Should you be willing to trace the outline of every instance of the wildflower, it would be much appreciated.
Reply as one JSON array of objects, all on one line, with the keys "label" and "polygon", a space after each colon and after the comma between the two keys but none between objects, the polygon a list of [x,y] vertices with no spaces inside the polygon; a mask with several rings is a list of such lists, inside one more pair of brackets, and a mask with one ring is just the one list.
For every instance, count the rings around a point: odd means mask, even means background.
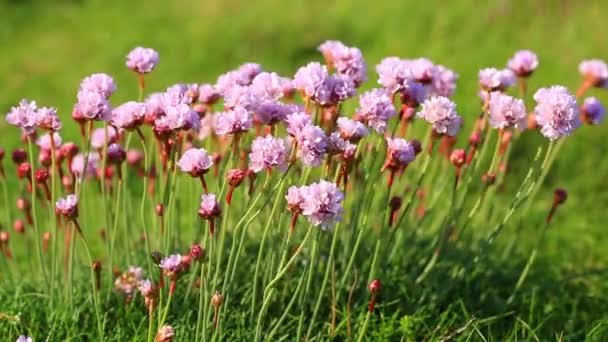
[{"label": "wildflower", "polygon": [[396,219],[399,210],[401,206],[403,201],[401,197],[397,196],[393,196],[390,200],[389,203],[390,211],[389,220],[389,224],[388,222],[389,227],[392,227]]},{"label": "wildflower", "polygon": [[328,72],[326,67],[317,62],[312,62],[307,65],[300,68],[298,70],[294,76],[294,87],[302,92],[306,98],[314,99],[323,85],[327,77],[329,77]]},{"label": "wildflower", "polygon": [[83,174],[87,176],[95,176],[101,160],[99,153],[95,152],[91,152],[88,156],[88,162],[86,162],[86,171],[85,168],[85,156],[80,153],[74,156],[73,160],[72,158],[71,172],[75,174],[76,176],[81,177]]},{"label": "wildflower", "polygon": [[486,68],[479,71],[479,84],[482,90],[487,91],[502,91],[511,86],[516,82],[515,74],[509,69],[500,70],[493,68]]},{"label": "wildflower", "polygon": [[224,97],[224,105],[225,109],[230,110],[234,109],[237,107],[241,107],[248,110],[254,110],[258,102],[258,98],[254,96],[252,92],[252,88],[248,86],[235,85],[225,90],[223,97]]},{"label": "wildflower", "polygon": [[146,105],[144,103],[129,101],[117,107],[112,110],[112,114],[111,123],[115,126],[124,129],[129,130],[133,129],[142,124],[145,118],[147,111]]},{"label": "wildflower", "polygon": [[18,219],[14,221],[13,226],[15,232],[22,234],[25,232],[25,224],[22,220]]},{"label": "wildflower", "polygon": [[173,328],[169,325],[164,325],[158,330],[157,334],[155,338],[155,342],[173,342],[173,338],[175,337],[175,332]]},{"label": "wildflower", "polygon": [[327,150],[327,138],[323,130],[317,126],[309,124],[302,129],[296,137],[298,147],[297,156],[301,160],[304,165],[311,167],[315,167],[320,165]]},{"label": "wildflower", "polygon": [[28,155],[27,157],[27,152],[23,149],[19,148],[14,150],[13,151],[11,155],[12,161],[17,165],[18,165],[26,161],[27,161]]},{"label": "wildflower", "polygon": [[16,342],[33,342],[33,339],[30,337],[24,335],[20,335],[17,339]]},{"label": "wildflower", "polygon": [[136,290],[143,279],[143,271],[141,267],[129,266],[126,272],[117,277],[114,284],[116,290],[123,293],[128,296],[132,295]]},{"label": "wildflower", "polygon": [[139,74],[144,74],[149,73],[155,68],[159,61],[159,53],[152,49],[140,47],[136,47],[128,53],[126,60],[126,66],[131,70]]},{"label": "wildflower", "polygon": [[272,102],[265,102],[261,103],[256,106],[255,115],[254,119],[256,123],[269,125],[273,125],[280,121],[284,121],[288,115],[298,112],[300,110],[298,106],[290,104],[286,104],[279,102],[274,101]]},{"label": "wildflower", "polygon": [[352,120],[348,118],[344,117],[337,118],[338,129],[342,137],[343,138],[350,141],[357,142],[369,133],[366,126],[360,122]]},{"label": "wildflower", "polygon": [[379,279],[375,279],[370,282],[368,286],[368,290],[371,294],[371,298],[369,303],[368,306],[368,312],[373,312],[377,298],[378,295],[382,289],[382,285],[380,280]]},{"label": "wildflower", "polygon": [[186,267],[182,255],[178,254],[174,254],[164,258],[160,261],[159,266],[163,271],[163,275],[171,280],[169,292],[169,296],[173,296],[176,288],[177,280],[186,269]]},{"label": "wildflower", "polygon": [[454,185],[454,188],[456,188],[458,184],[460,178],[462,166],[465,165],[467,157],[466,155],[466,151],[463,149],[454,149],[450,155],[450,162],[454,165],[456,169],[456,173]]},{"label": "wildflower", "polygon": [[264,170],[271,170],[272,167],[276,167],[283,172],[287,169],[288,151],[283,139],[267,136],[265,137],[259,137],[254,140],[251,146],[251,151],[249,155],[250,163],[249,168],[256,173]]},{"label": "wildflower", "polygon": [[303,128],[311,124],[312,120],[310,115],[303,112],[296,112],[286,116],[285,121],[287,127],[287,131],[291,136],[295,137],[299,135]]},{"label": "wildflower", "polygon": [[119,178],[122,178],[121,170],[120,165],[125,161],[126,157],[126,153],[122,147],[118,144],[114,143],[107,148],[107,159],[110,164],[113,164],[117,166],[117,170],[118,172]]},{"label": "wildflower", "polygon": [[353,47],[349,47],[338,41],[327,41],[320,45],[318,49],[324,56],[328,64],[335,68],[338,74],[347,77],[351,79],[357,87],[367,80],[367,66],[364,60],[360,49]]},{"label": "wildflower", "polygon": [[111,116],[111,108],[107,98],[104,94],[94,91],[80,90],[77,95],[78,102],[74,106],[72,116],[76,121],[81,122],[92,120],[107,121]]},{"label": "wildflower", "polygon": [[12,254],[10,248],[9,242],[10,238],[10,234],[8,232],[4,231],[0,231],[0,252],[2,252],[3,251],[7,259],[12,259]]},{"label": "wildflower", "polygon": [[[61,136],[57,133],[53,133],[53,134],[48,133],[39,137],[36,141],[36,145],[38,145],[39,146],[41,150],[45,150],[50,151],[54,148],[59,148],[57,147],[61,146],[62,140]],[[51,141],[51,137],[52,135],[52,139]]]},{"label": "wildflower", "polygon": [[102,266],[100,261],[94,261],[92,264],[92,268],[94,272],[95,276],[95,287],[97,291],[100,291],[101,285],[101,272]]},{"label": "wildflower", "polygon": [[214,308],[214,313],[213,320],[214,326],[217,330],[218,321],[219,317],[219,309],[223,301],[223,297],[221,293],[220,292],[216,290],[214,294],[211,299],[211,303]]},{"label": "wildflower", "polygon": [[325,78],[323,83],[312,99],[322,106],[329,107],[334,106],[352,97],[356,94],[355,83],[350,78],[339,75],[330,75]]},{"label": "wildflower", "polygon": [[304,199],[300,206],[302,210],[302,215],[306,216],[310,223],[316,226],[321,226],[322,229],[328,229],[332,227],[335,222],[341,220],[343,211],[342,204],[344,196],[337,186],[333,183],[322,180],[301,189],[301,194]]},{"label": "wildflower", "polygon": [[252,95],[259,101],[274,101],[279,99],[283,97],[282,78],[277,74],[273,72],[261,72],[255,76],[252,81],[250,87]]},{"label": "wildflower", "polygon": [[214,117],[214,126],[216,134],[220,135],[233,134],[237,134],[245,132],[252,128],[252,118],[250,113],[245,108],[241,107],[237,107],[232,110],[224,112],[217,113]]},{"label": "wildflower", "polygon": [[410,163],[415,159],[416,155],[414,145],[403,139],[399,138],[386,138],[386,139],[388,147],[387,148],[387,155],[385,163],[383,166],[383,169],[387,169],[396,170],[405,168]]},{"label": "wildflower", "polygon": [[554,215],[558,207],[564,203],[565,203],[568,197],[567,191],[563,189],[559,188],[554,191],[553,202],[552,206],[547,217],[546,218],[546,222],[547,224],[551,222]]},{"label": "wildflower", "polygon": [[553,87],[540,89],[533,95],[537,103],[535,110],[536,120],[541,129],[541,133],[550,140],[554,140],[564,136],[570,135],[580,124],[579,117],[579,113],[575,98],[564,86],[551,86]]},{"label": "wildflower", "polygon": [[106,74],[102,73],[96,73],[84,78],[80,84],[79,92],[96,93],[100,94],[103,98],[107,99],[116,91],[117,87],[112,77]]},{"label": "wildflower", "polygon": [[388,120],[397,114],[389,94],[386,90],[380,89],[373,89],[361,95],[359,101],[359,107],[357,110],[358,117],[369,126],[375,129],[379,133],[384,133],[386,129]]},{"label": "wildflower", "polygon": [[61,215],[71,220],[78,218],[78,199],[75,194],[71,194],[63,198],[57,200],[55,208],[56,213]]},{"label": "wildflower", "polygon": [[529,50],[521,50],[516,52],[512,58],[508,62],[508,68],[516,75],[520,77],[527,77],[531,75],[535,70],[538,66],[539,62],[537,57],[535,53]]},{"label": "wildflower", "polygon": [[90,138],[90,143],[93,148],[100,150],[106,145],[110,145],[118,141],[119,133],[117,129],[112,126],[108,126],[103,128],[98,128],[93,131]]},{"label": "wildflower", "polygon": [[456,104],[447,98],[445,97],[438,96],[426,100],[422,105],[422,110],[416,115],[432,124],[434,132],[438,134],[445,134],[449,136],[455,136],[458,132],[463,121],[456,111]]},{"label": "wildflower", "polygon": [[246,172],[240,169],[232,169],[227,171],[226,176],[226,180],[229,186],[226,199],[227,204],[230,205],[233,193],[235,188],[237,187],[243,182],[246,175]]},{"label": "wildflower", "polygon": [[201,201],[198,213],[201,218],[209,221],[209,227],[210,235],[213,237],[215,227],[214,222],[215,218],[221,216],[221,209],[217,200],[215,194],[203,194],[201,197]]},{"label": "wildflower", "polygon": [[378,82],[381,85],[386,88],[389,94],[393,94],[406,88],[411,84],[415,82],[412,71],[407,62],[397,57],[386,57],[376,67],[376,71],[379,77]]},{"label": "wildflower", "polygon": [[244,63],[237,68],[237,72],[241,81],[245,85],[250,85],[254,78],[258,75],[264,71],[261,65],[256,63]]},{"label": "wildflower", "polygon": [[212,105],[218,101],[221,96],[220,92],[212,85],[208,84],[203,84],[199,86],[199,92],[198,101],[204,104],[208,105]]},{"label": "wildflower", "polygon": [[595,59],[591,59],[582,61],[579,65],[579,71],[589,85],[595,87],[604,87],[607,85],[608,77],[608,66],[603,60]]},{"label": "wildflower", "polygon": [[593,97],[589,97],[585,99],[581,108],[582,116],[581,114],[582,121],[588,124],[597,125],[601,123],[603,119],[605,113],[605,109],[601,103],[597,98]]},{"label": "wildflower", "polygon": [[35,101],[29,101],[24,99],[20,101],[18,106],[12,108],[6,116],[6,121],[10,124],[21,128],[25,135],[29,135],[33,134],[37,127],[37,111],[38,109]]},{"label": "wildflower", "polygon": [[457,82],[459,78],[458,74],[442,65],[436,65],[435,69],[436,69],[435,75],[431,84],[430,85],[430,94],[436,96],[440,96],[449,97],[453,95],[455,91]]},{"label": "wildflower", "polygon": [[527,112],[523,101],[504,94],[500,92],[491,92],[489,100],[489,124],[496,129],[504,129],[510,127],[515,127],[521,130],[525,129],[527,126]]},{"label": "wildflower", "polygon": [[197,244],[193,244],[190,249],[189,255],[192,260],[199,261],[203,259],[205,255],[205,251],[201,246]]},{"label": "wildflower", "polygon": [[436,68],[432,61],[426,58],[419,58],[407,62],[410,69],[415,80],[423,84],[428,84],[432,83],[436,73]]}]

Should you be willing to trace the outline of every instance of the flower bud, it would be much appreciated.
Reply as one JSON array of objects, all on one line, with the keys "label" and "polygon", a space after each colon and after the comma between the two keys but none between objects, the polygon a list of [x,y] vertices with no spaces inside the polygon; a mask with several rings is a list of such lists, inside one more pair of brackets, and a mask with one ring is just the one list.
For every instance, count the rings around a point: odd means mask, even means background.
[{"label": "flower bud", "polygon": [[10,236],[8,232],[4,231],[0,231],[0,243],[8,243],[9,241]]},{"label": "flower bud", "polygon": [[17,149],[12,152],[12,159],[14,163],[18,165],[26,161],[27,159],[27,152],[23,149]]},{"label": "flower bud", "polygon": [[216,309],[220,307],[223,301],[223,297],[221,293],[220,292],[216,290],[213,296],[212,297],[211,302],[212,304]]},{"label": "flower bud", "polygon": [[155,212],[157,216],[162,217],[163,217],[164,213],[164,205],[161,203],[157,203],[155,207]]},{"label": "flower bud", "polygon": [[37,183],[40,184],[46,183],[49,178],[49,174],[48,170],[44,169],[40,169],[35,171],[35,178]]},{"label": "flower bud", "polygon": [[65,142],[60,148],[60,153],[64,156],[69,159],[71,159],[79,152],[79,148],[78,147],[75,143],[71,142]]},{"label": "flower bud", "polygon": [[243,181],[246,175],[246,172],[242,170],[238,169],[232,169],[226,172],[226,180],[228,184],[234,187],[236,187],[240,185]]},{"label": "flower bud", "polygon": [[450,156],[450,160],[453,165],[458,168],[462,167],[464,164],[466,160],[466,153],[464,149],[456,149],[454,150],[453,150]]},{"label": "flower bud", "polygon": [[23,162],[19,164],[17,168],[17,172],[18,178],[29,178],[31,171],[31,167],[30,163],[26,162]]},{"label": "flower bud", "polygon": [[172,342],[174,339],[175,333],[173,328],[169,325],[163,325],[158,331],[156,336],[155,338],[155,342]]},{"label": "flower bud", "polygon": [[13,226],[14,230],[18,233],[23,234],[25,229],[25,225],[23,221],[19,219],[18,219],[14,221]]},{"label": "flower bud", "polygon": [[205,252],[203,248],[198,244],[193,244],[195,245],[192,245],[190,250],[190,254],[189,254],[192,259],[193,260],[198,261],[202,260],[205,254]]},{"label": "flower bud", "polygon": [[0,162],[3,161],[5,154],[5,150],[2,148],[0,148]]},{"label": "flower bud", "polygon": [[416,155],[418,155],[422,150],[422,146],[420,141],[416,139],[412,139],[410,142],[410,143],[412,146]]},{"label": "flower bud", "polygon": [[375,294],[379,293],[382,289],[382,285],[380,280],[379,279],[375,279],[371,281],[368,286],[368,289],[371,294]]},{"label": "flower bud", "polygon": [[155,264],[160,264],[161,260],[164,259],[164,255],[161,252],[157,251],[152,251],[151,253],[151,257]]},{"label": "flower bud", "polygon": [[478,130],[474,130],[476,131],[473,131],[469,138],[469,143],[471,146],[478,147],[481,140],[481,134]]},{"label": "flower bud", "polygon": [[495,184],[496,176],[494,173],[487,173],[482,176],[482,182],[483,182],[488,186]]},{"label": "flower bud", "polygon": [[554,205],[560,205],[564,203],[567,199],[568,195],[566,190],[564,189],[559,188],[554,191],[554,201],[553,199]]},{"label": "flower bud", "polygon": [[31,206],[29,201],[26,199],[21,197],[17,199],[16,204],[18,209],[23,211],[25,210],[29,210]]}]

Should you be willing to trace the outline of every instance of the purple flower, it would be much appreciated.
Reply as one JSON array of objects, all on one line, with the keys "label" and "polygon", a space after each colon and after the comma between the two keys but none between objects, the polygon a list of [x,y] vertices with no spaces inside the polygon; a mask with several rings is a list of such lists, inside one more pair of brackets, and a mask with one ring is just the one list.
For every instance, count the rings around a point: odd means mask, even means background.
[{"label": "purple flower", "polygon": [[387,155],[385,164],[384,168],[394,169],[398,169],[406,167],[410,163],[415,160],[416,155],[414,146],[406,140],[399,138],[390,138],[386,137],[387,145]]},{"label": "purple flower", "polygon": [[309,124],[302,129],[296,137],[296,139],[298,146],[297,156],[306,166],[315,167],[320,165],[327,150],[327,138],[323,130],[317,126]]},{"label": "purple flower", "polygon": [[421,111],[417,113],[417,116],[431,123],[434,131],[439,134],[446,134],[450,136],[455,136],[461,127],[462,121],[456,110],[456,104],[447,98],[445,97],[437,96],[426,100],[422,105]]},{"label": "purple flower", "polygon": [[303,92],[306,97],[311,99],[316,98],[318,91],[323,85],[326,79],[329,75],[326,67],[317,62],[312,62],[307,65],[300,68],[298,70],[294,76],[294,84],[295,88]]},{"label": "purple flower", "polygon": [[198,101],[204,104],[210,105],[215,103],[221,96],[221,95],[215,87],[209,84],[203,84],[199,86],[199,96]]},{"label": "purple flower", "polygon": [[491,92],[489,99],[489,124],[496,129],[502,129],[510,127],[515,127],[521,130],[525,129],[527,126],[527,112],[523,101],[504,94],[500,92]]},{"label": "purple flower", "polygon": [[150,73],[155,67],[159,61],[159,56],[158,52],[149,48],[137,47],[131,50],[127,56],[126,62],[126,66],[133,71],[142,74]]},{"label": "purple flower", "polygon": [[184,267],[182,261],[182,256],[179,254],[174,254],[164,258],[160,261],[159,266],[163,271],[164,274],[167,278],[174,279],[183,271]]},{"label": "purple flower", "polygon": [[208,137],[213,133],[213,121],[214,115],[210,113],[208,113],[200,119],[200,123],[197,137],[199,140],[203,140]]},{"label": "purple flower", "polygon": [[17,338],[16,342],[33,342],[33,340],[32,338],[25,335],[21,335]]},{"label": "purple flower", "polygon": [[430,93],[435,96],[442,96],[449,97],[453,95],[455,91],[457,82],[459,78],[458,74],[442,65],[436,65],[436,73],[430,88]]},{"label": "purple flower", "polygon": [[[51,135],[52,134],[48,133],[41,136],[36,140],[36,144],[40,147],[41,150],[51,151],[53,146],[51,142]],[[53,133],[53,140],[54,146],[56,149],[60,147],[62,142],[62,139],[59,133]]]},{"label": "purple flower", "polygon": [[166,111],[167,107],[179,106],[184,104],[189,105],[193,103],[197,95],[195,90],[189,85],[181,83],[179,83],[172,86],[168,87],[163,95],[162,100],[162,105]]},{"label": "purple flower", "polygon": [[603,87],[607,86],[608,80],[608,67],[603,60],[595,59],[591,59],[582,61],[579,65],[579,71],[584,78],[590,82],[596,87]]},{"label": "purple flower", "polygon": [[41,107],[36,112],[36,116],[37,126],[40,128],[55,132],[59,131],[62,127],[62,124],[58,117],[56,108],[50,107]]},{"label": "purple flower", "polygon": [[363,124],[361,122],[355,121],[345,117],[341,117],[337,119],[338,130],[343,138],[350,141],[358,141],[369,133],[367,127]]},{"label": "purple flower", "polygon": [[107,121],[111,116],[111,108],[106,96],[99,92],[84,90],[80,90],[77,95],[78,101],[75,105],[74,110],[73,117],[77,120],[81,121],[85,120],[94,120]]},{"label": "purple flower", "polygon": [[240,133],[245,132],[252,128],[252,119],[251,115],[245,108],[241,107],[235,107],[234,109],[229,111],[216,113],[214,117],[214,126],[216,134],[221,135],[232,134],[236,134]]},{"label": "purple flower", "polygon": [[107,126],[107,133],[105,128],[98,128],[93,131],[90,138],[90,142],[92,147],[96,149],[102,149],[106,144],[109,145],[116,142],[118,139],[118,131],[112,126]]},{"label": "purple flower", "polygon": [[177,164],[181,171],[189,174],[193,177],[199,177],[205,174],[210,169],[213,164],[213,160],[212,159],[204,148],[196,149],[197,148],[192,148],[184,152]]},{"label": "purple flower", "polygon": [[[86,176],[96,176],[96,172],[99,166],[100,162],[100,157],[99,153],[95,152],[91,152],[89,155],[88,160],[86,167]],[[85,167],[85,156],[80,153],[73,157],[71,166],[71,170],[76,176],[81,177],[84,171]]]},{"label": "purple flower", "polygon": [[348,99],[356,94],[356,90],[354,82],[350,78],[339,75],[329,75],[324,81],[320,88],[317,89],[317,94],[311,99],[323,106],[328,106],[335,105]]},{"label": "purple flower", "polygon": [[261,124],[272,125],[280,121],[284,121],[288,115],[299,111],[300,109],[297,105],[291,104],[286,104],[279,102],[273,101],[257,104],[254,116],[254,122]]},{"label": "purple flower", "polygon": [[601,103],[597,98],[593,97],[589,97],[584,100],[581,110],[583,115],[581,116],[586,123],[596,125],[602,123],[605,112],[605,109]]},{"label": "purple flower", "polygon": [[355,47],[349,47],[338,41],[327,41],[320,45],[318,49],[324,56],[329,65],[333,66],[338,74],[351,79],[357,87],[367,79],[367,66],[359,49]]},{"label": "purple flower", "polygon": [[245,85],[249,85],[257,75],[263,72],[262,66],[256,63],[245,63],[240,65],[237,72],[241,81],[241,84]]},{"label": "purple flower", "polygon": [[76,218],[78,215],[78,199],[75,194],[71,194],[63,198],[59,198],[56,202],[55,209],[57,214],[59,214],[67,218],[72,219]]},{"label": "purple flower", "polygon": [[360,106],[357,111],[359,117],[369,126],[375,129],[378,132],[383,134],[386,129],[388,120],[397,114],[393,104],[389,92],[383,89],[373,89],[361,95],[359,101]]},{"label": "purple flower", "polygon": [[356,150],[356,146],[343,138],[339,132],[334,132],[329,135],[328,140],[328,144],[327,151],[329,155],[341,155],[342,158],[346,160],[351,159],[355,156]]},{"label": "purple flower", "polygon": [[287,205],[289,210],[295,213],[299,213],[302,211],[301,206],[305,199],[302,195],[302,191],[300,190],[303,188],[299,188],[295,186],[291,186],[288,190],[285,199],[286,197]]},{"label": "purple flower", "polygon": [[245,86],[235,85],[225,90],[224,95],[224,104],[225,108],[230,109],[237,107],[241,107],[249,110],[254,109],[257,102],[257,98],[253,95],[251,91],[251,87]]},{"label": "purple flower", "polygon": [[250,88],[251,94],[255,97],[258,102],[265,101],[272,101],[277,100],[283,97],[283,80],[277,73],[262,72],[255,76],[255,77],[252,81]]},{"label": "purple flower", "polygon": [[286,116],[285,121],[287,125],[287,131],[290,135],[295,137],[298,136],[302,129],[308,125],[311,124],[312,120],[310,115],[306,113],[302,112],[296,112]]},{"label": "purple flower", "polygon": [[493,68],[486,68],[479,71],[479,82],[480,86],[483,90],[488,91],[504,90],[509,87],[515,84],[516,80],[514,73],[508,69],[500,70]]},{"label": "purple flower", "polygon": [[12,107],[6,116],[6,120],[9,124],[14,125],[21,128],[23,132],[27,135],[34,133],[37,127],[37,111],[38,109],[35,101],[29,101],[25,99],[22,99],[17,107]]},{"label": "purple flower", "polygon": [[218,202],[216,198],[215,194],[203,194],[201,197],[201,201],[198,213],[203,218],[209,220],[215,218],[221,214],[221,210]]},{"label": "purple flower", "polygon": [[265,137],[257,137],[253,142],[251,146],[251,151],[249,155],[250,163],[249,167],[253,171],[257,173],[263,170],[269,169],[275,167],[284,172],[287,168],[288,152],[284,140],[279,138],[275,138],[271,136],[267,136]]},{"label": "purple flower", "polygon": [[163,93],[157,92],[159,93],[152,93],[145,99],[144,104],[146,108],[146,122],[151,123],[159,117],[165,114],[163,107],[164,107],[163,100]]},{"label": "purple flower", "polygon": [[320,226],[324,229],[330,229],[336,221],[341,221],[343,209],[342,202],[344,198],[343,194],[334,183],[321,180],[320,182],[312,184],[308,186],[300,188],[301,195],[304,199],[300,206],[302,210],[302,214],[307,217],[310,223],[316,226]]},{"label": "purple flower", "polygon": [[432,61],[426,58],[419,58],[407,62],[410,69],[415,80],[419,82],[424,84],[428,84],[432,82],[436,73],[436,68]]},{"label": "purple flower", "polygon": [[198,113],[193,110],[188,104],[179,104],[174,106],[169,106],[165,108],[165,115],[158,118],[154,121],[154,130],[155,134],[162,136],[173,131],[191,129],[197,132],[200,127],[200,119]]},{"label": "purple flower", "polygon": [[144,298],[145,297],[149,297],[154,295],[155,293],[155,289],[154,285],[151,280],[147,279],[139,281],[138,285],[138,289]]},{"label": "purple flower", "polygon": [[120,128],[129,130],[134,128],[143,123],[147,110],[146,106],[144,103],[129,101],[117,107],[112,110],[112,117],[111,121],[112,125]]},{"label": "purple flower", "polygon": [[122,163],[126,158],[126,153],[124,149],[118,144],[114,143],[114,144],[109,145],[107,149],[107,158],[109,163],[117,164],[118,165]]},{"label": "purple flower", "polygon": [[507,65],[509,69],[519,77],[527,77],[531,75],[535,70],[538,66],[539,62],[537,57],[535,53],[529,50],[521,50],[516,52],[514,56],[509,60]]},{"label": "purple flower", "polygon": [[577,106],[575,97],[563,86],[552,86],[552,87],[539,89],[534,95],[534,99],[537,103],[535,108],[536,120],[541,129],[541,133],[550,140],[554,140],[564,136],[569,136],[580,125],[579,116],[579,111]]},{"label": "purple flower", "polygon": [[412,71],[409,67],[407,62],[397,57],[385,57],[376,67],[376,71],[379,77],[378,83],[387,89],[392,94],[404,88],[408,84],[414,82],[414,78]]},{"label": "purple flower", "polygon": [[112,77],[106,74],[102,73],[97,73],[89,76],[83,79],[81,83],[79,92],[91,92],[98,93],[102,95],[107,99],[109,97],[116,91],[117,87]]}]

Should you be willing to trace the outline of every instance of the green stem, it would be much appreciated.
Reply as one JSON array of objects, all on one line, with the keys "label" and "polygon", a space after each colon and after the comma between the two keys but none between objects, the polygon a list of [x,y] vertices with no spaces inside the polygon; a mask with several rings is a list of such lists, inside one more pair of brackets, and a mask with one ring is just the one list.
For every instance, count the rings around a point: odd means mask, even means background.
[{"label": "green stem", "polygon": [[43,259],[41,247],[40,236],[40,231],[37,218],[37,201],[36,197],[37,189],[35,175],[35,167],[33,153],[33,146],[32,137],[28,137],[28,154],[31,168],[30,177],[31,186],[32,190],[31,197],[31,206],[33,222],[35,234],[36,253],[37,253],[39,264],[39,266],[43,275],[45,283],[49,286],[49,281],[47,271]]}]

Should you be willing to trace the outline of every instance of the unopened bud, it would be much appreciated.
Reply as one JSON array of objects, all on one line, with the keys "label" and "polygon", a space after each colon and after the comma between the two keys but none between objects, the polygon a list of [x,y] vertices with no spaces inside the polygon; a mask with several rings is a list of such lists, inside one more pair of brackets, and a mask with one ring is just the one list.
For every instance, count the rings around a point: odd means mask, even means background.
[{"label": "unopened bud", "polygon": [[190,252],[190,256],[193,260],[198,261],[203,259],[205,252],[201,246],[197,244],[195,244],[191,246]]},{"label": "unopened bud", "polygon": [[164,257],[164,256],[161,252],[157,251],[152,251],[151,253],[151,257],[155,264],[159,265],[161,261]]},{"label": "unopened bud", "polygon": [[479,131],[475,130],[470,136],[469,139],[469,143],[471,146],[478,147],[479,144],[481,140],[481,134]]},{"label": "unopened bud", "polygon": [[416,155],[418,155],[422,150],[422,146],[419,140],[415,139],[414,139],[410,141],[410,143],[412,146]]},{"label": "unopened bud", "polygon": [[14,221],[13,226],[14,230],[18,233],[23,234],[25,229],[25,225],[23,221],[19,219],[18,219]]},{"label": "unopened bud", "polygon": [[494,184],[496,180],[496,175],[493,173],[487,173],[482,176],[482,180],[485,184],[489,186]]},{"label": "unopened bud", "polygon": [[564,204],[568,197],[567,191],[564,189],[559,188],[554,191],[554,201],[553,199],[554,205],[559,205]]},{"label": "unopened bud", "polygon": [[220,292],[216,290],[211,300],[212,305],[216,308],[219,308],[221,305],[223,301],[223,297],[221,293]]},{"label": "unopened bud", "polygon": [[155,212],[157,216],[162,217],[164,214],[164,205],[161,203],[157,203],[155,207]]},{"label": "unopened bud", "polygon": [[371,281],[368,286],[368,289],[371,294],[376,294],[382,290],[382,285],[380,280],[379,279],[375,279]]},{"label": "unopened bud", "polygon": [[458,168],[462,167],[464,164],[466,160],[466,153],[464,149],[456,149],[454,150],[453,150],[450,156],[450,160],[453,165]]},{"label": "unopened bud", "polygon": [[12,159],[14,163],[18,165],[26,161],[27,159],[27,152],[23,149],[17,149],[12,152]]}]

